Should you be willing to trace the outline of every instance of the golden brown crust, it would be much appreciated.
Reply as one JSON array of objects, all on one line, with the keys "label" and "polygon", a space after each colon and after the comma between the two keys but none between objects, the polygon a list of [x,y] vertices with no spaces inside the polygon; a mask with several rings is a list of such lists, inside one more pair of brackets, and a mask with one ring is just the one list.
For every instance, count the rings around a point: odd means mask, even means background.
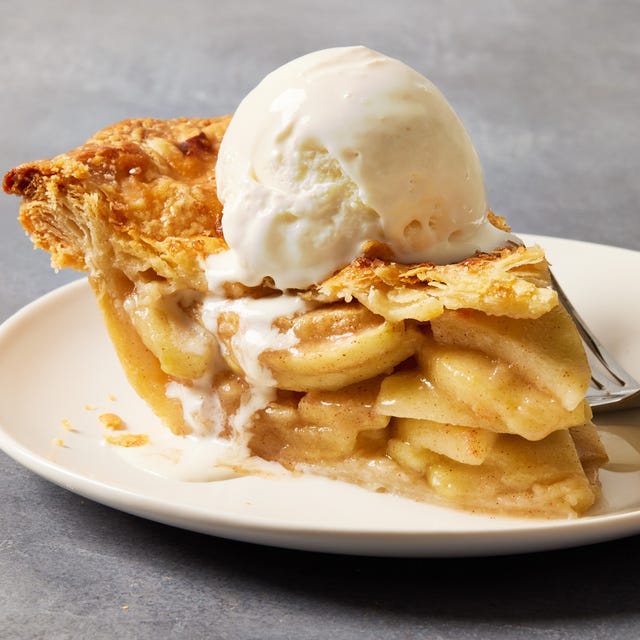
[{"label": "golden brown crust", "polygon": [[23,164],[8,172],[3,182],[5,192],[24,197],[20,219],[36,245],[51,253],[53,266],[90,270],[99,269],[105,245],[115,249],[106,259],[126,257],[131,259],[131,265],[120,265],[124,270],[139,268],[146,261],[151,262],[163,276],[193,276],[198,257],[217,251],[224,245],[221,228],[222,207],[216,196],[215,163],[220,142],[230,117],[211,119],[127,120],[104,129],[77,149],[51,159]]},{"label": "golden brown crust", "polygon": [[408,319],[428,321],[440,315],[446,309],[474,308],[487,314],[506,315],[516,318],[538,318],[558,304],[557,294],[550,286],[548,267],[541,247],[509,246],[491,253],[478,254],[458,263],[442,265],[427,263],[415,265],[405,265],[376,258],[360,257],[313,289],[309,296],[325,302],[356,299],[375,313],[393,321]]},{"label": "golden brown crust", "polygon": [[137,393],[170,428],[176,434],[188,434],[191,430],[185,422],[181,405],[178,400],[166,397],[166,386],[172,379],[162,370],[158,358],[144,344],[123,304],[131,284],[117,272],[111,272],[108,279],[104,278],[90,277],[90,282],[103,315],[106,327],[128,380]]}]

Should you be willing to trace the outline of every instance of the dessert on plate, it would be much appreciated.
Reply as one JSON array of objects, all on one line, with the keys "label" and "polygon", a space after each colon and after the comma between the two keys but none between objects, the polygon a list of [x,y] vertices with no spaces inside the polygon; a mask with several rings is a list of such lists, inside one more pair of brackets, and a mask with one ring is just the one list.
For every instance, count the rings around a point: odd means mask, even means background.
[{"label": "dessert on plate", "polygon": [[361,46],[314,51],[269,74],[241,103],[232,117],[128,120],[106,128],[74,151],[14,168],[4,177],[4,191],[23,197],[19,217],[36,246],[49,251],[54,268],[70,267],[86,271],[130,384],[175,434],[226,442],[222,463],[248,474],[252,458],[275,462],[294,472],[321,474],[371,489],[480,512],[562,518],[583,514],[594,504],[599,492],[598,469],[607,460],[584,397],[591,375],[577,330],[552,289],[543,248],[524,245],[488,207],[480,163],[466,130],[437,87],[408,66]]}]

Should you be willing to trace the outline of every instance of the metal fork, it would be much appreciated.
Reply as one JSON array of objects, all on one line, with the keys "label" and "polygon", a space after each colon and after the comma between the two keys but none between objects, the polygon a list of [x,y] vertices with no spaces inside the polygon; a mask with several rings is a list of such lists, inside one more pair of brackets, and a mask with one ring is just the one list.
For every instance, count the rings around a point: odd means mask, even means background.
[{"label": "metal fork", "polygon": [[593,334],[577,312],[552,273],[551,273],[551,282],[558,295],[560,301],[571,315],[577,327],[583,341],[591,369],[591,383],[586,398],[594,412],[619,410],[640,407],[640,383],[633,378],[614,358]]}]

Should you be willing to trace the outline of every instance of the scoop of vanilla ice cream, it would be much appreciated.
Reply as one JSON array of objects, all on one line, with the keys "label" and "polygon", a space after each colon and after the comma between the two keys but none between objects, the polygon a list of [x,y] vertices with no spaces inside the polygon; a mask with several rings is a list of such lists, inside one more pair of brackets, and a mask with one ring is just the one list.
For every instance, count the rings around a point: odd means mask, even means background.
[{"label": "scoop of vanilla ice cream", "polygon": [[241,102],[222,141],[216,168],[218,195],[223,205],[223,232],[233,255],[237,279],[252,286],[269,275],[278,288],[303,288],[321,281],[360,255],[363,243],[371,239],[387,243],[399,262],[455,262],[476,253],[502,246],[512,237],[488,223],[485,191],[479,158],[464,127],[440,91],[431,82],[405,64],[364,47],[346,47],[317,51],[292,61],[271,73]]}]

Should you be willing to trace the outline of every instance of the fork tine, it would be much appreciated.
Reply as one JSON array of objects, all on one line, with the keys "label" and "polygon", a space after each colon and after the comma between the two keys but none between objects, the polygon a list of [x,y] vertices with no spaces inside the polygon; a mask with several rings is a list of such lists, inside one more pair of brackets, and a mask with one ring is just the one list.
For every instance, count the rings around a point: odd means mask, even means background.
[{"label": "fork tine", "polygon": [[594,411],[602,411],[640,406],[640,385],[615,359],[595,336],[581,317],[564,292],[551,271],[551,282],[558,295],[560,301],[572,317],[581,336],[592,372],[592,392],[587,393],[587,400]]}]

